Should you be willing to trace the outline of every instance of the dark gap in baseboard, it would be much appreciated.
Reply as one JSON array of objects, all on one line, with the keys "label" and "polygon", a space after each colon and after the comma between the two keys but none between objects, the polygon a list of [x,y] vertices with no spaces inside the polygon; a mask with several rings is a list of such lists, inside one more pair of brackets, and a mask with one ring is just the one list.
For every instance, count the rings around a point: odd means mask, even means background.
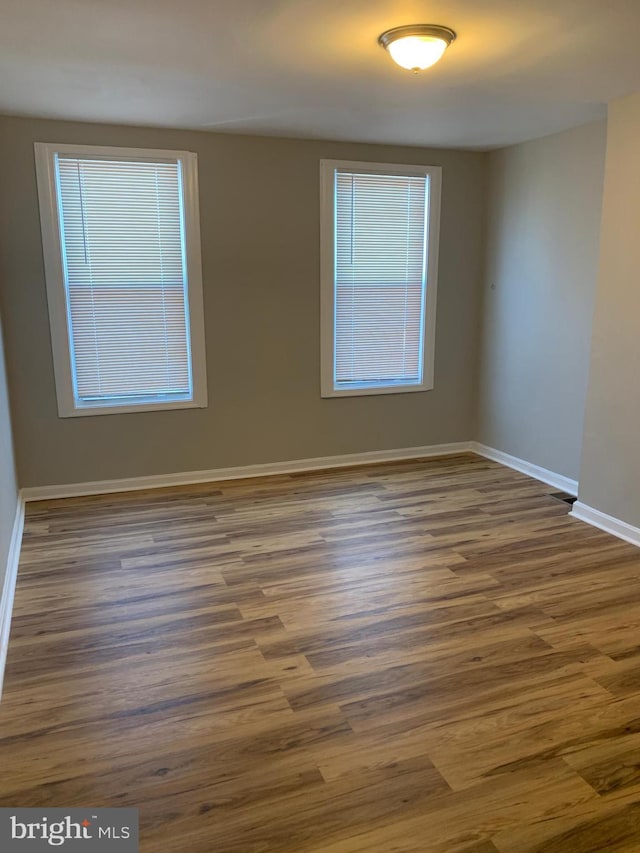
[{"label": "dark gap in baseboard", "polygon": [[563,502],[571,506],[577,501],[577,497],[568,493],[560,491],[560,492],[549,493],[549,496],[555,499]]}]

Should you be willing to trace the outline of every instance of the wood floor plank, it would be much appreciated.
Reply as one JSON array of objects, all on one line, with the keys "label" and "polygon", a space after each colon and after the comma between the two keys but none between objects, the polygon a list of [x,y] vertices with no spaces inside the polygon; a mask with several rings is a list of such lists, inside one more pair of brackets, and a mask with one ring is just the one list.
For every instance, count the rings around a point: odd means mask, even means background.
[{"label": "wood floor plank", "polygon": [[640,851],[640,551],[568,516],[569,507],[537,481],[469,453],[453,457],[28,504],[0,721],[0,806],[138,806],[143,853],[581,853]]}]

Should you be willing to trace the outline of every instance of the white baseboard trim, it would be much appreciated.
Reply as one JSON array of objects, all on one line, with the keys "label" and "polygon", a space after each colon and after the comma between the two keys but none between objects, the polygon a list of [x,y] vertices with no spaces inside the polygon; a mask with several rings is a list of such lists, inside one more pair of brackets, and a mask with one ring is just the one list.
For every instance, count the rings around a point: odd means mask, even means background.
[{"label": "white baseboard trim", "polygon": [[576,496],[578,492],[578,482],[537,465],[477,442],[471,442],[471,450],[479,455],[502,464],[567,493]]},{"label": "white baseboard trim", "polygon": [[355,466],[364,464],[454,455],[471,451],[473,442],[459,442],[446,444],[399,449],[366,452],[243,466],[167,474],[69,484],[40,486],[23,488],[21,493],[25,501],[47,500],[71,497],[77,497],[173,486],[189,485],[235,479],[240,479]]},{"label": "white baseboard trim", "polygon": [[24,526],[25,506],[23,496],[19,495],[5,571],[0,607],[0,698],[2,693],[5,666],[8,647],[14,595],[17,578],[20,553]]},{"label": "white baseboard trim", "polygon": [[636,546],[640,548],[640,529],[578,501],[574,504],[570,514],[574,517]]}]

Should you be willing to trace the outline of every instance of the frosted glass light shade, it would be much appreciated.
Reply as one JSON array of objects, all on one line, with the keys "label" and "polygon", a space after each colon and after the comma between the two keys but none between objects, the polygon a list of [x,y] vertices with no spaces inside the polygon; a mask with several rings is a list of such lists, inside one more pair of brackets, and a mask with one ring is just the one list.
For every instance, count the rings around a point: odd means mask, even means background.
[{"label": "frosted glass light shade", "polygon": [[456,36],[454,32],[448,28],[434,25],[411,25],[386,31],[379,38],[379,43],[386,48],[395,62],[402,67],[414,71],[426,69],[436,63],[442,56],[446,49]]},{"label": "frosted glass light shade", "polygon": [[426,36],[407,36],[391,43],[388,50],[395,62],[402,67],[411,70],[422,70],[436,63],[442,56],[447,46],[443,39]]}]

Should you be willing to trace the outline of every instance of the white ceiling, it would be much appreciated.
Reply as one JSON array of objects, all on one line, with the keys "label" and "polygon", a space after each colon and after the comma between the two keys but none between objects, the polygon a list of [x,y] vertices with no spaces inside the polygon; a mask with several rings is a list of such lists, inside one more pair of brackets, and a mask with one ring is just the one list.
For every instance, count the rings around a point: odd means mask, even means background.
[{"label": "white ceiling", "polygon": [[[606,101],[640,89],[640,0],[270,0],[2,0],[0,26],[0,113],[203,129],[227,132],[483,148],[509,144],[604,117]],[[409,23],[438,23],[454,28],[459,36],[439,64],[417,76],[395,66],[376,41],[383,29]]]}]

